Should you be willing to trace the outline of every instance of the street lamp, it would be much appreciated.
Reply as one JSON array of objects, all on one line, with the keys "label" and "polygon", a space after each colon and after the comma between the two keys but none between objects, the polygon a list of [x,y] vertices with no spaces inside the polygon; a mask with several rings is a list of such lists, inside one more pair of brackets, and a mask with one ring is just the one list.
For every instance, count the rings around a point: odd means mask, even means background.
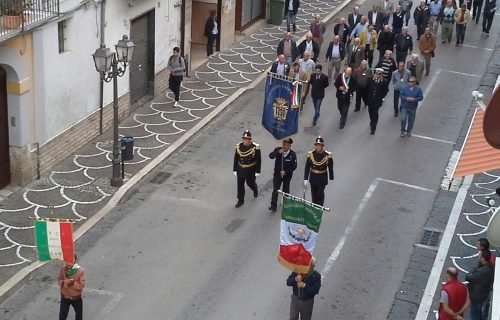
[{"label": "street lamp", "polygon": [[112,165],[113,171],[111,181],[111,186],[119,187],[124,183],[121,175],[120,158],[120,148],[118,136],[118,90],[117,79],[125,74],[126,68],[132,59],[135,46],[128,36],[124,35],[122,39],[115,46],[115,52],[113,52],[108,48],[98,48],[93,55],[96,70],[100,75],[102,81],[109,82],[113,79],[113,154]]}]

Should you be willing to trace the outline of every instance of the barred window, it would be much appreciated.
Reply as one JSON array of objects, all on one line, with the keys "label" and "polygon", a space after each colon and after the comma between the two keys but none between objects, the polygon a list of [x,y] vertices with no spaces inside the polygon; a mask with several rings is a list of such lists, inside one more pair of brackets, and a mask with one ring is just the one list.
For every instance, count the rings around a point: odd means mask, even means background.
[{"label": "barred window", "polygon": [[70,19],[66,19],[58,22],[58,42],[59,54],[64,53],[69,51],[67,40],[68,40],[68,20]]}]

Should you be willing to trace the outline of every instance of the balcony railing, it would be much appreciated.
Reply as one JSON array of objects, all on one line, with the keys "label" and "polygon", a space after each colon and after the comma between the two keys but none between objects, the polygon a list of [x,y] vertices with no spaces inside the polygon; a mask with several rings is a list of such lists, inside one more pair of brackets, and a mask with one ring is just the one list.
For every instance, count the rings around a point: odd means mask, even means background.
[{"label": "balcony railing", "polygon": [[0,0],[0,42],[15,36],[22,32],[24,32],[37,27],[59,15],[59,0]]}]

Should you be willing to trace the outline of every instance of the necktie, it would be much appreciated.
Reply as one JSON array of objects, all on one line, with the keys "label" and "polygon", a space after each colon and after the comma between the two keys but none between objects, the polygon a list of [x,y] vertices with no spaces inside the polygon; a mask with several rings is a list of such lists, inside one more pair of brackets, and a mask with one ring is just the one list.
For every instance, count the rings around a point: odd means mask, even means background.
[{"label": "necktie", "polygon": [[318,74],[316,78],[318,81],[320,77]]}]

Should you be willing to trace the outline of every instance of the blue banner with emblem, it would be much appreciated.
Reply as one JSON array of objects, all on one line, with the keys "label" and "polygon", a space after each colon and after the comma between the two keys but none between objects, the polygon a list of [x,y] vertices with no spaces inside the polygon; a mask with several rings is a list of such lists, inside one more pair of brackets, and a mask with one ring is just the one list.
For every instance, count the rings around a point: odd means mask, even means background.
[{"label": "blue banner with emblem", "polygon": [[294,81],[290,78],[277,75],[269,72],[266,81],[264,106],[263,110],[262,123],[265,128],[277,139],[282,139],[298,132],[298,126],[300,102],[302,89],[302,83]]}]

